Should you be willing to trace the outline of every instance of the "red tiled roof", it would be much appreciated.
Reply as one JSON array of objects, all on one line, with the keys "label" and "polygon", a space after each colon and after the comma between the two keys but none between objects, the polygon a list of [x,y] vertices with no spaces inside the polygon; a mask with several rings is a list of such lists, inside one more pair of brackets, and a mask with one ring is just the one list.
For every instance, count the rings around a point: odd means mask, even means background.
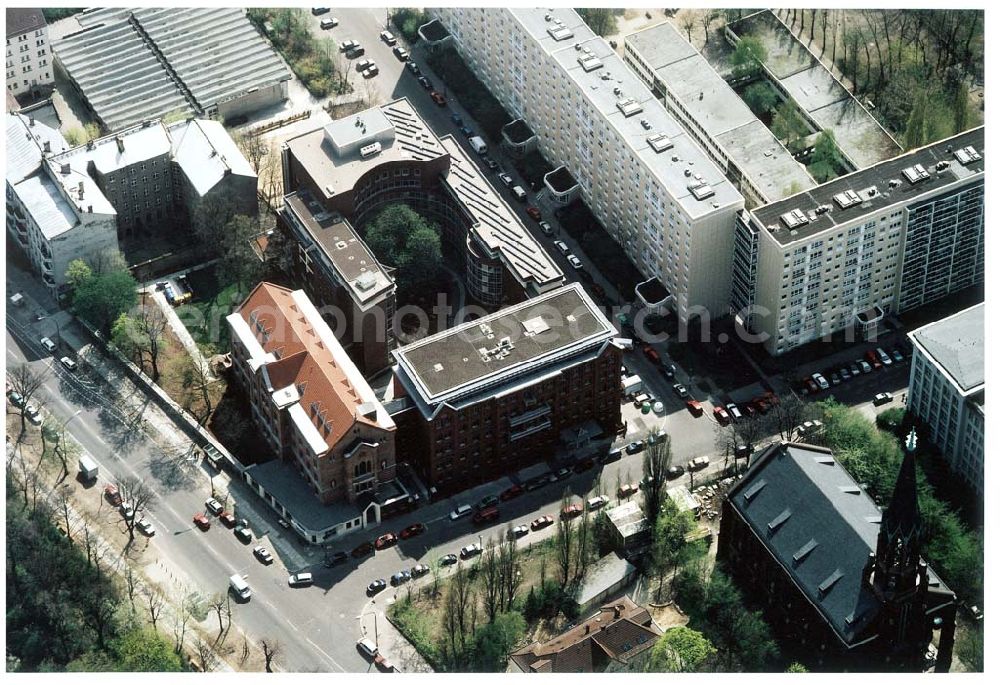
[{"label": "red tiled roof", "polygon": [[355,410],[362,402],[343,369],[337,364],[332,352],[322,341],[291,296],[292,290],[263,281],[250,294],[237,311],[246,322],[266,353],[274,353],[279,359],[266,365],[273,389],[277,390],[295,384],[301,395],[300,403],[328,445],[332,447],[344,437],[356,421],[377,425],[376,421],[366,418]]}]

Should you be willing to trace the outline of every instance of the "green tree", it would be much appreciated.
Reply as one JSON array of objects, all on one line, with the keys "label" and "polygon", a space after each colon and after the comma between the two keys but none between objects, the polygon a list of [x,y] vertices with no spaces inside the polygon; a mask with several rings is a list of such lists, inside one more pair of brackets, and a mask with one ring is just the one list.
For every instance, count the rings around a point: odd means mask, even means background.
[{"label": "green tree", "polygon": [[576,11],[596,35],[601,36],[605,36],[614,32],[616,25],[614,17],[614,10],[606,8],[577,8]]},{"label": "green tree", "polygon": [[647,521],[653,526],[658,521],[660,512],[666,497],[666,489],[669,479],[669,470],[673,457],[670,436],[665,436],[658,442],[651,430],[647,436],[647,446],[643,454],[643,506]]},{"label": "green tree", "polygon": [[223,237],[218,246],[219,260],[216,273],[218,278],[225,282],[237,284],[240,293],[246,293],[259,279],[265,266],[253,248],[252,241],[259,232],[256,220],[244,215],[234,215],[225,225],[222,233]]},{"label": "green tree", "polygon": [[773,114],[771,129],[775,136],[787,146],[794,147],[805,136],[809,133],[809,128],[799,115],[795,104],[790,100],[786,100],[777,107]]},{"label": "green tree", "polygon": [[164,344],[164,334],[168,325],[166,317],[154,302],[146,302],[135,308],[132,313],[122,313],[111,327],[111,340],[124,354],[130,357],[142,368],[148,360],[151,377],[154,383],[160,379],[159,360]]},{"label": "green tree", "polygon": [[684,626],[679,626],[667,630],[655,644],[645,665],[645,672],[691,673],[699,671],[708,659],[715,655],[717,651],[710,641],[701,633]]},{"label": "green tree", "polygon": [[527,630],[527,624],[524,617],[518,612],[513,611],[497,615],[493,621],[479,628],[476,632],[476,653],[479,663],[479,670],[486,672],[501,672],[505,670],[509,655],[524,637]]},{"label": "green tree", "polygon": [[365,240],[379,261],[398,268],[397,279],[401,288],[412,294],[434,283],[437,278],[442,260],[441,255],[440,229],[434,224],[428,222],[410,208],[400,203],[385,208],[371,221],[365,232]]},{"label": "green tree", "polygon": [[970,672],[983,672],[984,666],[983,628],[981,624],[975,624],[960,632],[956,641],[955,650],[956,654]]},{"label": "green tree", "polygon": [[836,177],[839,166],[839,155],[833,131],[829,129],[824,129],[817,138],[811,158],[809,167],[809,171],[818,182],[823,183]]},{"label": "green tree", "polygon": [[786,673],[808,673],[809,671],[805,666],[798,662],[792,662],[786,670]]},{"label": "green tree", "polygon": [[117,670],[133,672],[178,672],[183,670],[180,656],[174,652],[173,646],[163,639],[161,635],[152,629],[142,628],[128,631],[117,639],[111,646],[117,657]]},{"label": "green tree", "polygon": [[731,55],[730,61],[733,68],[732,73],[734,78],[738,80],[756,78],[762,74],[763,66],[767,60],[767,50],[758,38],[751,36],[747,36],[738,41],[734,51]]},{"label": "green tree", "polygon": [[904,135],[904,145],[907,150],[919,147],[923,145],[925,132],[925,118],[927,106],[927,98],[926,93],[921,91],[917,95],[913,103],[907,123]]},{"label": "green tree", "polygon": [[681,512],[671,497],[665,497],[654,525],[652,556],[652,565],[658,578],[657,599],[659,600],[665,576],[669,573],[673,573],[691,551],[686,538],[695,527],[695,520],[690,512]]},{"label": "green tree", "polygon": [[769,82],[762,81],[753,84],[744,90],[742,96],[744,100],[753,112],[759,116],[772,110],[778,102],[778,96],[776,92]]},{"label": "green tree", "polygon": [[112,324],[125,312],[135,305],[138,299],[136,281],[126,268],[115,268],[104,271],[93,269],[89,277],[84,276],[84,270],[71,264],[71,268],[78,283],[72,290],[72,301],[77,314],[93,325],[105,336],[110,336]]},{"label": "green tree", "polygon": [[93,272],[90,266],[81,259],[75,259],[70,262],[66,273],[67,283],[71,289],[75,289],[88,279],[92,277]]},{"label": "green tree", "polygon": [[952,111],[954,119],[954,131],[957,133],[965,131],[969,126],[969,94],[967,86],[963,83],[959,83],[955,88],[952,100]]}]

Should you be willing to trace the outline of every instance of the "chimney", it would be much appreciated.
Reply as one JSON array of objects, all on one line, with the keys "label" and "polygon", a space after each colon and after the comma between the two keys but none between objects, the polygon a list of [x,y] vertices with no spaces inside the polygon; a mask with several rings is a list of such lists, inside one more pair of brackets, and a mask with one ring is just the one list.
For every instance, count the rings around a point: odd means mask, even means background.
[{"label": "chimney", "polygon": [[35,119],[34,116],[29,115],[29,127],[34,127],[35,123]]},{"label": "chimney", "polygon": [[51,146],[50,141],[46,140],[43,143],[43,151],[46,155],[47,154],[51,153]]},{"label": "chimney", "polygon": [[78,184],[78,190],[79,198],[82,200],[84,193],[84,184],[82,180]]},{"label": "chimney", "polygon": [[115,138],[119,153],[124,153],[125,149],[124,140],[120,135]]},{"label": "chimney", "polygon": [[93,208],[92,205],[88,205],[87,212],[87,213],[91,213],[93,212]]},{"label": "chimney", "polygon": [[585,624],[585,629],[584,633],[585,635],[589,635],[591,628],[592,627],[588,624]]},{"label": "chimney", "polygon": [[624,605],[615,605],[614,610],[614,618],[617,619],[621,618],[621,614],[623,609],[624,609]]}]

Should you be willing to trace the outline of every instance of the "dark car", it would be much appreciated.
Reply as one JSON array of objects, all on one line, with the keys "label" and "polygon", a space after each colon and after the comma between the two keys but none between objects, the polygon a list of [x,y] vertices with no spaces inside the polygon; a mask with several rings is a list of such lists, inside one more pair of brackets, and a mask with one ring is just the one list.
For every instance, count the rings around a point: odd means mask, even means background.
[{"label": "dark car", "polygon": [[572,472],[567,468],[560,468],[553,474],[557,480],[563,480],[571,476]]},{"label": "dark car", "polygon": [[667,471],[667,479],[674,479],[683,475],[685,471],[680,467],[675,465],[669,467]]},{"label": "dark car", "polygon": [[540,221],[542,215],[540,209],[534,206],[529,206],[526,208],[526,212],[533,220]]},{"label": "dark car", "polygon": [[500,501],[507,501],[516,498],[524,493],[524,488],[519,485],[513,485],[501,493],[499,497]]},{"label": "dark car", "polygon": [[406,64],[406,68],[413,74],[418,76],[421,74],[421,70],[417,64],[410,59]]},{"label": "dark car", "polygon": [[640,441],[635,441],[628,444],[625,448],[625,452],[630,455],[634,455],[644,450],[644,443]]},{"label": "dark car", "polygon": [[487,495],[482,498],[478,504],[477,502],[476,508],[479,510],[483,510],[492,507],[496,507],[500,500],[496,495]]},{"label": "dark car", "polygon": [[479,511],[474,515],[472,520],[474,524],[482,524],[494,521],[498,519],[500,515],[499,508],[492,506]]},{"label": "dark car", "polygon": [[324,566],[327,568],[331,568],[347,560],[348,554],[343,551],[339,551],[327,557],[324,561]]},{"label": "dark car", "polygon": [[421,534],[427,530],[423,523],[415,523],[400,531],[399,537],[403,539],[407,539]]},{"label": "dark car", "polygon": [[433,90],[429,93],[431,98],[438,106],[442,107],[446,106],[447,102],[444,96],[440,93]]},{"label": "dark car", "polygon": [[371,582],[367,587],[367,592],[368,596],[372,596],[379,593],[385,589],[387,585],[385,579],[379,579]]},{"label": "dark car", "polygon": [[351,553],[352,557],[357,558],[365,556],[372,553],[375,549],[372,543],[366,541],[357,546]]},{"label": "dark car", "polygon": [[608,464],[621,459],[622,457],[622,448],[617,448],[611,450],[606,454],[602,456],[600,460],[602,464]]},{"label": "dark car", "polygon": [[417,564],[410,569],[410,573],[412,578],[418,578],[430,572],[430,567],[425,564]]},{"label": "dark car", "polygon": [[439,564],[442,566],[447,566],[455,564],[458,562],[458,557],[454,554],[446,554],[439,559]]},{"label": "dark car", "polygon": [[490,170],[495,170],[500,166],[496,161],[489,157],[485,158],[485,162]]},{"label": "dark car", "polygon": [[252,534],[249,528],[244,527],[240,526],[235,529],[234,532],[235,535],[239,540],[245,544],[249,544],[253,540]]},{"label": "dark car", "polygon": [[471,128],[467,126],[460,127],[460,132],[467,138],[472,138],[475,134]]},{"label": "dark car", "polygon": [[583,473],[588,470],[594,467],[595,463],[592,458],[588,458],[577,462],[573,467],[573,471],[578,474]]},{"label": "dark car", "polygon": [[418,77],[418,83],[426,90],[432,90],[433,86],[429,79],[422,75]]},{"label": "dark car", "polygon": [[404,569],[392,575],[390,579],[390,583],[394,586],[398,586],[411,580],[412,576],[410,571]]},{"label": "dark car", "polygon": [[532,479],[525,482],[524,487],[526,490],[531,491],[538,489],[545,486],[549,481],[547,476],[541,476]]}]

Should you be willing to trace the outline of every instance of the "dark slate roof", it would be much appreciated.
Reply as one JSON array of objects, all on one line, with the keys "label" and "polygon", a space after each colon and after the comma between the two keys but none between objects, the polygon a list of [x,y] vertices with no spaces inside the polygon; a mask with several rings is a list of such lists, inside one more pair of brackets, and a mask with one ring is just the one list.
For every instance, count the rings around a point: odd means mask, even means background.
[{"label": "dark slate roof", "polygon": [[8,38],[15,36],[44,27],[46,23],[41,9],[35,8],[6,8],[6,19],[7,29],[6,34]]},{"label": "dark slate roof", "polygon": [[[863,569],[871,552],[875,552],[882,511],[825,448],[786,443],[773,445],[758,456],[747,473],[726,495],[733,506],[785,570],[809,601],[813,603],[845,645],[852,647],[872,637],[870,629],[879,603],[863,582]],[[937,576],[929,570],[930,587],[937,592],[949,592]]]}]

